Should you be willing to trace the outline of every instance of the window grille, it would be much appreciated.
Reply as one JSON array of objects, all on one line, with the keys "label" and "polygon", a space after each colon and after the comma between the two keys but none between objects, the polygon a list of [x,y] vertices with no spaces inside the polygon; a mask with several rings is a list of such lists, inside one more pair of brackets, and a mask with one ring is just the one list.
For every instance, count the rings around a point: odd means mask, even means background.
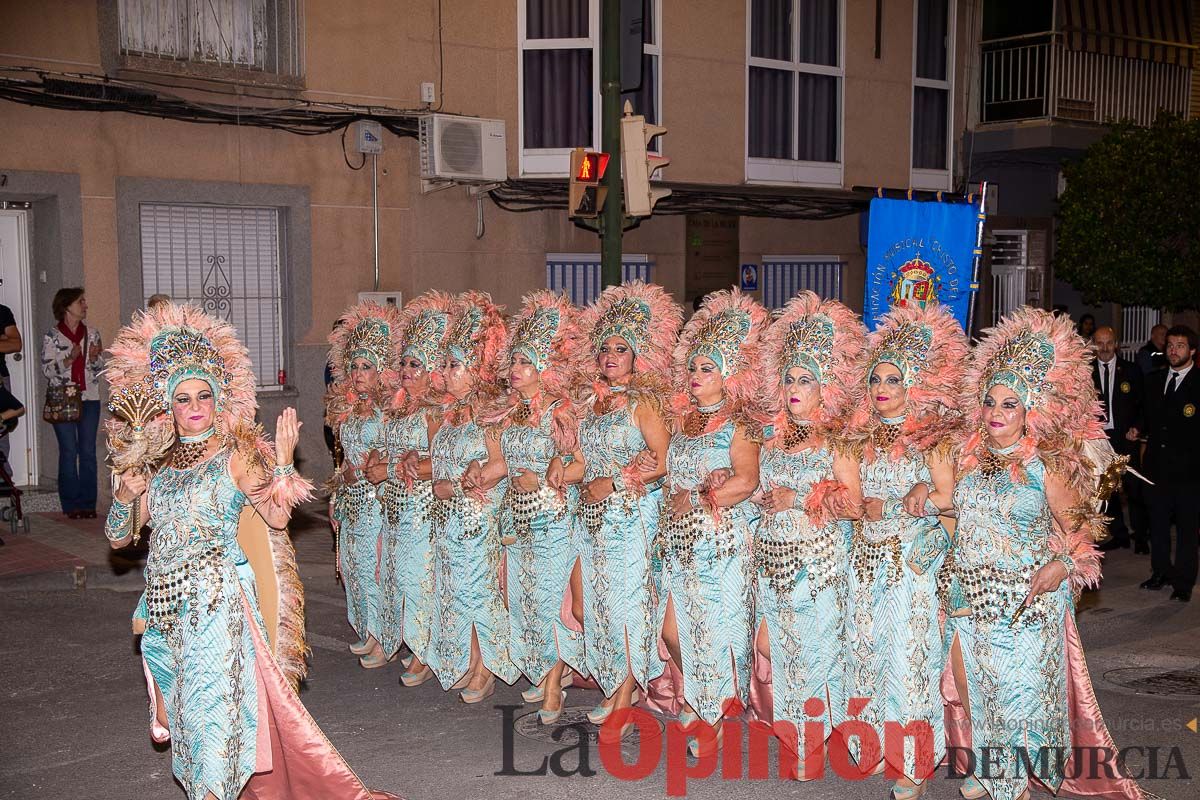
[{"label": "window grille", "polygon": [[176,303],[192,302],[210,314],[233,324],[250,355],[260,389],[279,388],[279,373],[284,367],[283,305],[281,289],[281,239],[279,211],[273,208],[226,206],[145,204],[140,207],[141,250],[144,300],[157,293],[165,293]]},{"label": "window grille", "polygon": [[[556,293],[565,292],[572,302],[581,307],[596,301],[602,289],[600,256],[596,254],[558,254],[548,254],[546,261],[547,288]],[[653,264],[647,256],[624,254],[622,266],[622,282],[640,280],[649,283]]]},{"label": "window grille", "polygon": [[762,266],[761,282],[764,306],[775,310],[781,308],[800,291],[811,290],[823,299],[841,299],[841,277],[843,262],[831,257],[794,256],[765,257]]},{"label": "window grille", "polygon": [[302,0],[119,0],[118,20],[120,49],[123,54],[167,61],[192,62],[298,77],[303,75],[302,44]]}]

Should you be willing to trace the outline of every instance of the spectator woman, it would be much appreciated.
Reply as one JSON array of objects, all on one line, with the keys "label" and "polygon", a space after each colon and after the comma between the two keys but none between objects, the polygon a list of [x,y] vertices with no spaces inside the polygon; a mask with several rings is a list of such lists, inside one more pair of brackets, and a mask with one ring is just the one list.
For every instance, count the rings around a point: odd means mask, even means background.
[{"label": "spectator woman", "polygon": [[83,287],[61,288],[54,297],[52,307],[57,323],[43,336],[42,355],[42,371],[52,385],[73,385],[82,401],[78,419],[53,424],[59,449],[58,490],[63,512],[71,519],[96,518],[97,475],[96,444],[100,408],[99,378],[102,367],[101,355],[103,348],[99,332],[84,325],[88,308]]}]

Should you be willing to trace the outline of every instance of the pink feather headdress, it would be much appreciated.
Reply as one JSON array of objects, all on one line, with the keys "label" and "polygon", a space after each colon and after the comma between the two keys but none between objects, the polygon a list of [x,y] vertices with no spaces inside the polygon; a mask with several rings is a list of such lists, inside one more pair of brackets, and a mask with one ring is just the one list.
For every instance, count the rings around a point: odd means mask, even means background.
[{"label": "pink feather headdress", "polygon": [[393,355],[391,341],[399,333],[400,311],[394,306],[363,302],[350,307],[341,317],[338,324],[328,337],[330,345],[329,362],[334,380],[327,394],[327,418],[335,431],[352,412],[356,404],[356,396],[349,379],[350,365],[355,358],[365,358],[375,365],[379,378],[373,401],[373,406],[390,409],[399,387],[399,375]]},{"label": "pink feather headdress", "polygon": [[[983,432],[983,399],[993,386],[1002,385],[1016,393],[1026,409],[1025,434],[1017,444],[1017,459],[1009,468],[1020,471],[1021,465],[1037,456],[1078,495],[1083,505],[1096,502],[1098,474],[1108,467],[1086,453],[1090,442],[1107,441],[1101,421],[1102,410],[1092,380],[1093,348],[1078,336],[1069,318],[1057,316],[1041,309],[1022,307],[983,333],[965,378],[962,405],[966,411],[969,434],[959,462],[960,470],[976,466],[988,445]],[[1072,582],[1089,583],[1098,579],[1099,557],[1090,547],[1075,556],[1079,570]],[[1078,541],[1059,543],[1066,552],[1076,549],[1085,537],[1098,538],[1103,536],[1103,518],[1092,512],[1073,535]]]},{"label": "pink feather headdress", "polygon": [[475,290],[469,290],[458,295],[453,303],[449,332],[445,340],[446,355],[462,361],[473,375],[477,386],[494,384],[497,374],[499,355],[505,340],[506,332],[501,306],[496,305],[488,293]]},{"label": "pink feather headdress", "polygon": [[142,466],[159,462],[176,440],[174,423],[170,414],[171,396],[179,383],[190,378],[204,379],[214,389],[218,432],[225,437],[255,438],[256,382],[249,356],[231,324],[210,316],[194,305],[167,303],[143,312],[136,312],[130,324],[120,329],[108,351],[110,355],[104,374],[111,387],[110,411],[118,411],[118,405],[142,394],[164,413],[135,424],[119,416],[110,416],[105,423],[114,468],[121,471],[137,462]]},{"label": "pink feather headdress", "polygon": [[[869,336],[866,368],[860,373],[865,384],[880,363],[891,363],[900,370],[907,393],[906,417],[900,428],[900,435],[889,457],[898,457],[909,446],[923,453],[955,439],[962,425],[961,388],[969,357],[968,342],[961,326],[946,307],[941,305],[893,307],[882,319],[879,327]],[[865,441],[867,458],[874,458],[869,434],[881,424],[868,399],[861,403],[851,421],[849,437]]]},{"label": "pink feather headdress", "polygon": [[862,373],[868,332],[857,314],[837,300],[823,300],[812,291],[803,291],[791,299],[763,336],[764,363],[763,392],[767,418],[778,430],[785,426],[788,414],[781,397],[782,380],[788,369],[799,366],[811,372],[820,384],[821,403],[811,422],[825,434],[840,433],[848,418],[864,400],[865,384]]},{"label": "pink feather headdress", "polygon": [[686,324],[675,347],[673,361],[673,380],[675,393],[672,399],[673,410],[678,414],[686,412],[692,403],[688,391],[688,368],[694,358],[703,356],[713,359],[723,375],[726,406],[720,417],[738,413],[752,413],[751,405],[761,397],[762,379],[762,357],[761,338],[769,320],[769,312],[752,297],[736,289],[709,293],[701,307]]},{"label": "pink feather headdress", "polygon": [[399,368],[405,359],[416,357],[430,374],[430,390],[428,398],[409,398],[403,388],[398,389],[392,406],[399,411],[411,413],[413,404],[432,398],[439,402],[444,391],[441,374],[437,371],[445,355],[445,341],[449,334],[454,301],[453,296],[434,290],[421,295],[406,304],[401,314],[398,332],[391,340],[393,361]]},{"label": "pink feather headdress", "polygon": [[[509,378],[514,355],[520,353],[530,359],[539,375],[542,390],[531,401],[533,414],[538,417],[546,406],[556,402],[552,430],[560,452],[571,452],[576,446],[575,417],[573,396],[586,371],[589,360],[588,344],[579,325],[580,312],[567,297],[544,290],[537,290],[525,296],[521,311],[508,321],[507,336],[500,353],[498,377],[503,381]],[[510,390],[483,414],[484,425],[503,425],[521,401],[518,391]]]},{"label": "pink feather headdress", "polygon": [[[606,339],[615,336],[623,338],[633,350],[635,378],[639,374],[655,381],[666,381],[671,365],[671,355],[682,321],[682,311],[672,297],[660,286],[639,281],[634,281],[606,288],[595,302],[582,313],[581,326],[590,342],[591,356],[595,354]],[[594,382],[600,379],[599,368],[593,357],[589,371]]]}]

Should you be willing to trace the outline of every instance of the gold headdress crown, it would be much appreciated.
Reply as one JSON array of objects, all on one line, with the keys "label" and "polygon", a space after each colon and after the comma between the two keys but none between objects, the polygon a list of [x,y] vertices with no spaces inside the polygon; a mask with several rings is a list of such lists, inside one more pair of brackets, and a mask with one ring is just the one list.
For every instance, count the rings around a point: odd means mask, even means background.
[{"label": "gold headdress crown", "polygon": [[801,367],[810,371],[820,384],[827,383],[832,377],[835,326],[833,320],[825,314],[810,314],[798,318],[788,326],[784,339],[784,359],[781,359],[784,373],[793,367]]},{"label": "gold headdress crown", "polygon": [[149,347],[150,355],[150,370],[159,400],[164,409],[170,409],[171,397],[179,383],[194,378],[205,380],[211,387],[216,396],[217,406],[221,407],[224,392],[229,380],[225,364],[218,351],[209,338],[196,329],[172,326],[163,328],[152,340]]},{"label": "gold headdress crown", "polygon": [[369,318],[360,321],[347,337],[344,368],[348,373],[351,362],[357,358],[365,358],[373,363],[378,371],[387,367],[390,348],[390,327],[383,319]]},{"label": "gold headdress crown", "polygon": [[726,378],[743,367],[739,362],[740,348],[750,333],[752,326],[751,314],[739,308],[727,308],[711,316],[697,332],[694,342],[687,355],[688,366],[698,356],[709,357],[716,363],[722,374]]},{"label": "gold headdress crown", "polygon": [[436,365],[443,353],[443,342],[449,322],[449,316],[444,312],[432,308],[422,310],[412,321],[404,333],[403,357],[416,356],[428,370]]},{"label": "gold headdress crown", "polygon": [[984,368],[981,394],[985,395],[994,385],[1003,385],[1010,389],[1019,397],[1026,409],[1030,409],[1039,404],[1044,392],[1049,388],[1045,380],[1055,363],[1055,349],[1053,343],[1046,337],[1031,330],[1026,330],[1011,338],[989,358]]},{"label": "gold headdress crown", "polygon": [[446,340],[446,352],[448,356],[458,360],[468,367],[475,367],[478,356],[474,341],[482,325],[483,319],[483,309],[473,304],[463,306]]},{"label": "gold headdress crown", "polygon": [[893,363],[901,372],[905,387],[910,388],[916,383],[918,375],[926,361],[933,339],[933,329],[929,326],[916,323],[906,322],[887,332],[879,344],[866,372],[868,381],[879,363]]},{"label": "gold headdress crown", "polygon": [[593,344],[597,349],[606,339],[616,335],[625,340],[636,354],[641,353],[645,346],[652,318],[650,305],[637,297],[626,297],[618,300],[605,309],[594,329]]},{"label": "gold headdress crown", "polygon": [[552,344],[561,324],[561,317],[558,307],[543,307],[521,320],[514,333],[511,348],[512,353],[520,352],[529,357],[537,371],[541,372],[549,362],[552,351]]}]

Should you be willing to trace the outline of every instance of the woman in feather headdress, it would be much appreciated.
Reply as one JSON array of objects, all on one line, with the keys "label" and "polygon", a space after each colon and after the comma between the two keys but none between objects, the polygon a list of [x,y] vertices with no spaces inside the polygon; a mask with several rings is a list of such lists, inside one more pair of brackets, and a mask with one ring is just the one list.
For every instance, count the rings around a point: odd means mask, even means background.
[{"label": "woman in feather headdress", "polygon": [[254,423],[257,401],[249,356],[229,324],[209,317],[194,306],[161,305],[136,317],[115,339],[105,374],[111,385],[110,408],[117,415],[106,422],[114,471],[114,502],[106,521],[106,535],[116,548],[137,537],[145,520],[152,530],[146,569],[146,588],[135,614],[135,632],[143,632],[141,647],[151,706],[151,732],[155,741],[172,741],[172,770],[191,800],[235,800],[245,790],[255,797],[296,797],[294,786],[309,786],[307,797],[364,800],[377,796],[362,785],[306,712],[294,690],[305,670],[303,594],[286,528],[294,505],[310,496],[312,485],[297,474],[291,461],[301,427],[292,408],[278,418],[273,446]]},{"label": "woman in feather headdress", "polygon": [[944,665],[936,594],[937,572],[949,543],[949,534],[939,520],[937,507],[914,509],[923,516],[910,515],[903,500],[917,484],[933,485],[941,493],[953,487],[953,457],[950,449],[962,424],[959,409],[962,379],[968,359],[968,343],[960,325],[943,305],[893,307],[870,337],[866,369],[866,394],[849,426],[852,453],[859,459],[863,512],[853,527],[850,576],[853,616],[849,631],[853,697],[870,698],[861,718],[874,726],[882,743],[886,720],[914,725],[916,744],[906,748],[903,757],[866,749],[853,753],[864,770],[876,767],[897,780],[891,789],[894,800],[912,800],[927,788],[927,779],[945,752],[944,718],[939,683]]},{"label": "woman in feather headdress", "polygon": [[[563,676],[566,666],[583,672],[582,589],[577,553],[571,533],[578,496],[578,487],[570,486],[561,494],[545,482],[546,472],[553,458],[578,449],[578,422],[572,394],[585,367],[587,344],[579,328],[579,312],[566,297],[541,289],[525,296],[522,311],[509,321],[507,341],[500,355],[500,376],[510,388],[484,414],[483,424],[488,428],[486,467],[475,469],[465,482],[485,489],[507,477],[508,487],[499,510],[500,531],[505,550],[505,571],[511,636],[510,651],[515,664],[534,686],[522,694],[526,702],[542,702],[538,717],[543,724],[552,724],[561,716],[565,697]],[[577,616],[565,620],[560,612],[566,596],[570,595]]]},{"label": "woman in feather headdress", "polygon": [[440,404],[445,392],[438,371],[445,356],[445,340],[449,333],[452,297],[433,290],[409,302],[404,308],[397,335],[391,339],[401,384],[394,400],[391,417],[385,423],[385,437],[388,454],[386,464],[377,462],[370,475],[377,484],[384,514],[384,532],[380,568],[382,603],[383,652],[391,657],[406,643],[412,654],[405,662],[400,681],[404,686],[418,686],[434,676],[424,663],[430,632],[434,586],[431,507],[433,502],[430,443],[442,421]]},{"label": "woman in feather headdress", "polygon": [[467,478],[476,474],[471,465],[489,459],[484,429],[479,422],[480,413],[494,401],[496,366],[506,333],[501,311],[486,293],[468,290],[456,298],[451,311],[449,332],[445,340],[445,355],[440,371],[446,394],[442,423],[431,441],[431,453],[434,502],[431,508],[435,599],[426,659],[445,689],[461,687],[460,698],[465,704],[479,703],[494,693],[495,677],[511,685],[519,675],[509,653],[509,621],[500,584],[502,554],[498,521],[500,503],[508,486],[505,479],[486,489]]},{"label": "woman in feather headdress", "polygon": [[[1039,309],[1022,308],[985,333],[974,353],[961,401],[969,419],[952,497],[934,491],[932,501],[944,509],[955,508],[958,520],[953,547],[939,575],[952,673],[957,719],[949,732],[951,744],[975,751],[977,766],[989,752],[990,768],[968,778],[959,792],[970,800],[988,795],[996,800],[1027,798],[1032,785],[1039,784],[1054,793],[1135,800],[1144,794],[1132,779],[1075,763],[1087,753],[1117,752],[1096,703],[1074,620],[1076,596],[1083,588],[1099,584],[1101,555],[1094,544],[1105,535],[1105,521],[1097,509],[1119,479],[1121,466],[1106,439],[1091,376],[1093,354],[1068,320]],[[1046,759],[1046,773],[1031,776],[1023,752],[1065,755]],[[914,495],[911,504],[924,503],[924,495]]]},{"label": "woman in feather headdress", "polygon": [[673,685],[673,705],[682,725],[700,724],[692,753],[707,751],[720,740],[720,720],[728,713],[739,715],[748,698],[751,653],[752,527],[759,513],[749,499],[758,487],[761,428],[753,417],[761,388],[761,336],[770,315],[759,303],[736,290],[711,293],[682,331],[674,355],[673,430],[667,457],[667,480],[655,551],[662,564],[656,620],[670,661],[664,665]]},{"label": "woman in feather headdress", "polygon": [[654,649],[651,549],[658,521],[659,500],[669,436],[663,419],[670,354],[681,320],[681,310],[661,287],[637,281],[607,288],[584,313],[582,327],[590,343],[592,387],[583,400],[578,449],[550,465],[546,483],[562,492],[572,483],[581,483],[581,497],[574,532],[580,555],[586,669],[604,693],[606,699],[587,715],[593,724],[603,724],[616,709],[626,709],[637,700],[636,692],[647,688]]},{"label": "woman in feather headdress", "polygon": [[[757,592],[754,676],[750,686],[751,706],[757,719],[773,724],[782,746],[793,752],[801,766],[824,742],[807,740],[806,720],[823,719],[826,738],[845,718],[850,695],[846,629],[850,605],[848,580],[851,522],[829,518],[823,509],[825,495],[846,486],[846,502],[861,502],[857,462],[835,446],[848,417],[862,400],[865,386],[860,374],[867,332],[855,313],[839,302],[805,291],[793,298],[764,334],[764,398],[768,404],[759,472],[759,489],[752,499],[763,509],[754,541]],[[820,711],[805,706],[812,697],[822,701]]]},{"label": "woman in feather headdress", "polygon": [[329,338],[330,346],[329,362],[334,379],[326,396],[326,419],[337,438],[345,458],[334,478],[334,489],[331,499],[331,516],[337,535],[339,568],[346,592],[348,621],[360,639],[348,649],[359,657],[363,668],[382,668],[394,654],[382,648],[384,604],[380,579],[380,553],[383,548],[383,509],[371,474],[388,463],[387,424],[399,383],[390,342],[399,329],[399,313],[394,306],[365,302],[348,308]]}]

